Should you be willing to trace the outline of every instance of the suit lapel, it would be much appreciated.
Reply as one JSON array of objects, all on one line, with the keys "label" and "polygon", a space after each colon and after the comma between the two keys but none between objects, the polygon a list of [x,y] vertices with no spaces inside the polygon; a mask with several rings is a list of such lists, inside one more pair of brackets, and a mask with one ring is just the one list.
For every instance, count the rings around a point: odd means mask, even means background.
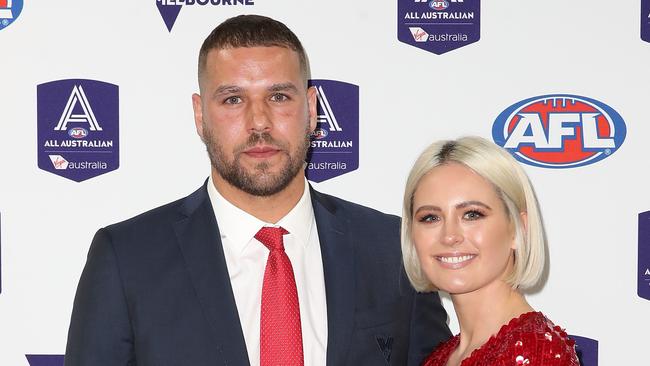
[{"label": "suit lapel", "polygon": [[249,365],[248,356],[226,264],[217,224],[205,185],[200,189],[185,199],[182,209],[182,213],[185,217],[174,224],[174,228],[178,242],[204,313],[212,330],[224,365]]},{"label": "suit lapel", "polygon": [[327,361],[328,366],[344,364],[350,342],[354,321],[354,300],[355,296],[354,269],[354,254],[346,220],[342,218],[340,212],[337,218],[337,206],[330,198],[315,191],[310,186],[312,201],[321,249],[323,263],[326,294],[328,328]]}]

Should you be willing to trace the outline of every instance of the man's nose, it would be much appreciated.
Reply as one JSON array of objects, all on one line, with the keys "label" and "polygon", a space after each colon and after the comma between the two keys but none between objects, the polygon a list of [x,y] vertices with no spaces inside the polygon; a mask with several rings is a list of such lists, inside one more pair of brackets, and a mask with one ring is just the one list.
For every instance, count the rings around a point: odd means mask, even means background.
[{"label": "man's nose", "polygon": [[268,104],[263,101],[256,101],[250,103],[248,117],[249,129],[252,132],[268,132],[272,127],[272,121],[270,113]]}]

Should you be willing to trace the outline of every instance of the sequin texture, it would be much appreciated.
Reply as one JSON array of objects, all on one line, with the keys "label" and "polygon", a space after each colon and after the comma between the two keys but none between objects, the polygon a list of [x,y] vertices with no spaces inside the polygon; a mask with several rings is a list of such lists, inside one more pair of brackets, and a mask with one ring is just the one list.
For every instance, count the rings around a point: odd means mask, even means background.
[{"label": "sequin texture", "polygon": [[[555,325],[540,312],[529,312],[511,320],[484,344],[479,348],[473,351],[471,355],[461,362],[461,366],[518,366],[522,365],[537,366],[580,366],[575,351],[575,342],[567,337],[567,333],[561,328]],[[422,366],[445,366],[452,352],[458,347],[460,340],[460,334],[439,345],[425,360]]]}]

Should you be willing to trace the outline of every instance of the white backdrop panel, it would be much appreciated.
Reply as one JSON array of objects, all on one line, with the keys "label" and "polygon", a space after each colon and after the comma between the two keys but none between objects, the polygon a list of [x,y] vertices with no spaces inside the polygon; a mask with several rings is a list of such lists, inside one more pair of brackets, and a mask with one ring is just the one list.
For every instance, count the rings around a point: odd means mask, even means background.
[{"label": "white backdrop panel", "polygon": [[[153,0],[121,2],[71,0],[63,2],[27,0],[19,20],[0,32],[0,151],[3,158],[0,183],[0,211],[2,215],[2,292],[0,296],[0,365],[27,365],[24,354],[63,354],[74,292],[93,233],[101,227],[191,193],[209,173],[209,162],[194,128],[190,96],[197,91],[196,58],[201,42],[217,23],[242,12],[268,15],[286,23],[300,37],[309,54],[314,78],[346,81],[360,86],[360,166],[356,171],[316,185],[319,190],[399,215],[403,185],[410,166],[421,150],[434,140],[472,134],[490,138],[493,120],[503,109],[524,98],[551,93],[578,94],[607,103],[622,115],[628,128],[626,142],[611,158],[581,168],[556,170],[526,166],[539,196],[549,236],[551,271],[543,291],[529,296],[531,303],[574,334],[599,340],[601,365],[647,364],[646,332],[650,325],[650,303],[636,296],[637,252],[637,213],[649,210],[647,147],[650,130],[646,110],[650,94],[650,45],[639,39],[639,2],[594,0],[558,1],[483,1],[480,42],[438,56],[396,41],[397,1],[322,1],[256,0],[254,7],[198,6],[183,8],[171,32],[167,31]],[[120,169],[79,184],[38,169],[36,161],[36,85],[46,82],[74,78],[96,79],[120,86]],[[445,300],[453,332],[458,331],[452,306]]]}]

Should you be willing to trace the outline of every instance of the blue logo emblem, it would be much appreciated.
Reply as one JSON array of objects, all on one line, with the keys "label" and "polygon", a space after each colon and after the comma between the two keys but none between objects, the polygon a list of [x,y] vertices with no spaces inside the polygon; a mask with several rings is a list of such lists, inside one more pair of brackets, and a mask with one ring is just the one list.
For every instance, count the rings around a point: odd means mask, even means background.
[{"label": "blue logo emblem", "polygon": [[208,5],[217,6],[221,5],[228,6],[236,6],[240,5],[247,6],[254,5],[254,0],[156,0],[156,5],[169,32],[171,31],[179,14],[182,7],[187,6],[192,6],[196,5],[203,6]]},{"label": "blue logo emblem", "polygon": [[650,1],[646,0],[641,0],[641,39],[647,42],[650,42]]},{"label": "blue logo emblem", "polygon": [[0,0],[0,30],[4,29],[15,21],[20,15],[22,11],[23,5],[23,0]]},{"label": "blue logo emblem", "polygon": [[569,335],[569,338],[573,339],[576,343],[576,352],[581,365],[584,366],[598,366],[598,341],[593,339],[573,335]]},{"label": "blue logo emblem", "polygon": [[637,288],[638,296],[647,300],[650,300],[650,211],[646,211],[638,215],[638,275]]},{"label": "blue logo emblem", "polygon": [[436,54],[442,54],[478,41],[480,37],[480,0],[398,0],[398,26],[397,32],[399,41]]},{"label": "blue logo emblem", "polygon": [[311,146],[308,152],[306,175],[309,180],[316,182],[321,182],[357,169],[359,162],[359,87],[353,84],[332,80],[310,80],[310,86],[316,88],[317,94],[317,125],[311,140]]},{"label": "blue logo emblem", "polygon": [[119,165],[119,105],[118,86],[100,81],[81,79],[70,79],[50,82],[38,85],[37,89],[38,147],[38,165],[40,169],[80,182],[117,169]]},{"label": "blue logo emblem", "polygon": [[26,357],[30,366],[64,366],[64,355],[26,355]]},{"label": "blue logo emblem", "polygon": [[496,119],[493,125],[492,134],[494,142],[510,151],[517,160],[528,165],[547,168],[572,168],[595,163],[612,155],[622,144],[626,135],[626,126],[622,118],[614,109],[602,102],[586,97],[563,94],[553,94],[529,98],[518,102],[505,109]]}]

